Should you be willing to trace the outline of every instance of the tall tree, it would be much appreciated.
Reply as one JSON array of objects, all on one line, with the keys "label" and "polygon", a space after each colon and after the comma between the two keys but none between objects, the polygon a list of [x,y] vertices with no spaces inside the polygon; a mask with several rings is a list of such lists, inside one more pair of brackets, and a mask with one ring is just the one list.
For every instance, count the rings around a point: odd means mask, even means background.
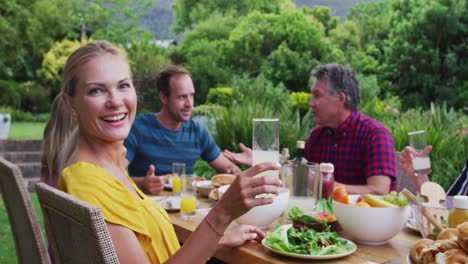
[{"label": "tall tree", "polygon": [[18,82],[21,82],[34,79],[36,69],[40,67],[42,56],[53,44],[56,40],[64,37],[70,29],[70,25],[68,19],[64,19],[67,14],[65,10],[70,7],[70,2],[62,0],[3,0],[0,6],[0,40],[0,79]]},{"label": "tall tree", "polygon": [[384,41],[388,36],[390,29],[390,19],[392,11],[392,0],[385,0],[381,1],[376,1],[364,3],[359,3],[351,8],[347,16],[347,20],[351,20],[358,25],[360,41],[364,50],[368,47],[376,47],[383,54],[383,45]]},{"label": "tall tree", "polygon": [[279,13],[281,9],[287,9],[292,7],[295,5],[289,0],[258,0],[254,1],[248,0],[240,0],[236,1],[228,0],[202,0],[198,1],[188,0],[176,0],[173,6],[174,11],[176,15],[175,18],[175,25],[173,29],[175,33],[180,33],[194,28],[199,23],[205,20],[213,14],[216,13],[223,16],[244,16],[251,12],[256,10],[263,13]]},{"label": "tall tree", "polygon": [[405,107],[421,106],[428,108],[427,102],[431,101],[438,102],[446,101],[449,105],[457,107],[465,106],[468,99],[468,14],[468,0],[435,0],[431,1],[421,0],[408,1],[394,0],[389,37],[385,42],[385,63],[383,68],[386,80],[391,84],[390,88],[400,96]]},{"label": "tall tree", "polygon": [[152,8],[156,1],[151,0],[97,0],[91,1],[79,0],[75,0],[74,10],[75,14],[75,25],[78,25],[81,36],[90,37],[94,39],[105,39],[117,43],[125,44],[130,43],[133,39],[143,37],[147,39],[153,37],[150,33],[138,26],[143,16]]},{"label": "tall tree", "polygon": [[300,11],[277,14],[264,14],[257,12],[250,13],[231,33],[227,42],[225,56],[226,64],[239,73],[246,73],[254,77],[262,73],[276,85],[280,82],[286,85],[288,89],[296,91],[306,90],[311,68],[321,59],[325,52],[321,23],[317,21],[308,21],[305,15]]}]

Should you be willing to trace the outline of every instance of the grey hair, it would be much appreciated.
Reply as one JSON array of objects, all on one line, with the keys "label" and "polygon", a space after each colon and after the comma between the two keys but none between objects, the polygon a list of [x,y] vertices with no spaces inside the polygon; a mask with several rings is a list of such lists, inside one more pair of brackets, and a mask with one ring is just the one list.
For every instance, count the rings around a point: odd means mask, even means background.
[{"label": "grey hair", "polygon": [[319,65],[312,70],[312,76],[327,83],[328,91],[331,95],[335,95],[342,91],[345,94],[346,98],[345,104],[347,108],[353,111],[357,111],[359,107],[360,101],[360,94],[359,83],[356,77],[356,73],[351,69],[339,64],[334,63],[328,64]]}]

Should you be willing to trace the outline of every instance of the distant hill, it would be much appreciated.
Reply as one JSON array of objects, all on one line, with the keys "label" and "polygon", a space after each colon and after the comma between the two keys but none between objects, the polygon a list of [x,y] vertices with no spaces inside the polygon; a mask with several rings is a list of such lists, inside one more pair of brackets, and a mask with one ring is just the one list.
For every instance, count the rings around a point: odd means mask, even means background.
[{"label": "distant hill", "polygon": [[[141,26],[151,31],[156,39],[174,39],[175,37],[173,33],[170,29],[173,23],[174,19],[172,7],[173,0],[159,0],[158,6],[154,8],[151,12],[144,16],[142,21]],[[352,6],[358,3],[364,2],[377,1],[379,0],[292,0],[298,8],[305,6],[312,7],[317,5],[330,7],[333,16],[339,16],[342,20],[346,17],[347,13]]]},{"label": "distant hill", "polygon": [[312,7],[316,5],[323,6],[328,6],[330,9],[333,16],[339,16],[342,20],[346,18],[347,13],[352,6],[358,3],[377,1],[375,0],[293,0],[297,7],[299,8],[303,6],[305,6]]},{"label": "distant hill", "polygon": [[174,39],[174,35],[170,28],[174,22],[173,12],[172,8],[172,4],[175,0],[159,0],[156,7],[150,12],[144,16],[141,25],[142,27],[152,32],[156,39]]}]

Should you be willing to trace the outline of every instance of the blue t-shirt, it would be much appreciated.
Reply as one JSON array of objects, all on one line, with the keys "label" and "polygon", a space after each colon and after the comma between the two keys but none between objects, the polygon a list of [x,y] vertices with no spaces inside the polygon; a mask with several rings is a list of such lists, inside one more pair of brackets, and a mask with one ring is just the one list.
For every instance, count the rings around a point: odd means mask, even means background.
[{"label": "blue t-shirt", "polygon": [[145,176],[151,163],[155,166],[155,175],[163,175],[172,172],[172,162],[182,162],[186,163],[186,173],[192,175],[195,163],[200,157],[208,162],[215,160],[221,153],[220,149],[215,142],[205,127],[191,119],[189,121],[183,122],[181,128],[175,131],[166,129],[155,117],[152,113],[150,114],[140,114],[136,117],[130,132],[127,138],[124,142],[127,152],[126,156],[130,163],[128,168],[130,176]]}]

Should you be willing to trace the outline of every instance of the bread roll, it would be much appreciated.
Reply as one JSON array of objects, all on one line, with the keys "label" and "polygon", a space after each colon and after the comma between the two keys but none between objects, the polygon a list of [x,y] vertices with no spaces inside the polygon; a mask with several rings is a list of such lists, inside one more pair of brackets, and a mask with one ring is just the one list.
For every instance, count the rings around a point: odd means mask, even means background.
[{"label": "bread roll", "polygon": [[218,194],[218,190],[217,188],[213,188],[209,193],[208,197],[209,199],[217,201],[219,198]]},{"label": "bread roll", "polygon": [[460,247],[456,240],[446,239],[442,240],[438,240],[433,243],[430,247],[430,251],[431,249],[435,254],[439,252],[444,252],[451,249],[456,249],[460,248]]},{"label": "bread roll", "polygon": [[436,263],[455,264],[464,264],[468,263],[468,255],[461,249],[452,249],[447,251],[438,253],[436,256]]},{"label": "bread roll", "polygon": [[457,241],[460,246],[465,252],[466,253],[468,253],[468,222],[463,222],[465,223],[460,224],[457,226],[458,234],[458,239]]},{"label": "bread roll", "polygon": [[456,240],[458,237],[458,230],[455,228],[446,228],[442,230],[437,237],[437,240],[445,240],[447,239],[452,240]]},{"label": "bread roll", "polygon": [[419,239],[412,247],[410,250],[410,257],[413,262],[417,264],[418,263],[422,263],[422,251],[430,246],[431,246],[434,241],[430,239]]},{"label": "bread roll", "polygon": [[230,184],[235,180],[236,176],[237,175],[229,174],[218,174],[214,176],[213,176],[211,180],[214,187],[219,187],[223,185],[227,185]]},{"label": "bread roll", "polygon": [[428,246],[428,247],[423,249],[421,253],[421,257],[422,263],[435,263],[436,261],[436,256],[437,254],[442,252],[442,253],[452,249],[458,249],[460,248],[458,244],[455,240],[446,239],[444,240],[438,240],[433,242],[432,245]]}]

